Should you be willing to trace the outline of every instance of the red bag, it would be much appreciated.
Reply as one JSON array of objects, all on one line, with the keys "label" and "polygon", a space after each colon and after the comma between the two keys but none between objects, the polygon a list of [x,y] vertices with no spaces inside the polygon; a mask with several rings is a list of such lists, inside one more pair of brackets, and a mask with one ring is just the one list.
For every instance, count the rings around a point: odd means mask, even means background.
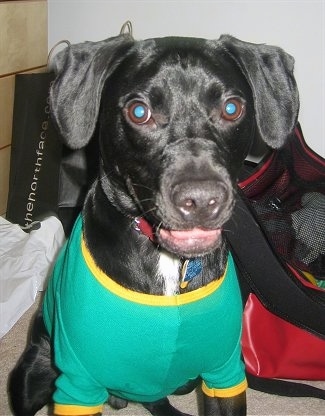
[{"label": "red bag", "polygon": [[280,318],[265,308],[258,299],[257,296],[251,293],[248,297],[245,306],[244,315],[242,345],[247,372],[260,377],[269,378],[278,378],[304,380],[325,380],[325,340]]},{"label": "red bag", "polygon": [[270,393],[294,396],[312,396],[325,399],[325,391],[300,383],[284,382],[277,379],[312,380],[325,380],[325,289],[325,206],[325,160],[310,149],[306,144],[299,125],[283,148],[272,151],[259,165],[254,167],[248,177],[239,183],[238,198],[233,219],[227,225],[227,236],[238,268],[244,306],[242,348],[250,387]]}]

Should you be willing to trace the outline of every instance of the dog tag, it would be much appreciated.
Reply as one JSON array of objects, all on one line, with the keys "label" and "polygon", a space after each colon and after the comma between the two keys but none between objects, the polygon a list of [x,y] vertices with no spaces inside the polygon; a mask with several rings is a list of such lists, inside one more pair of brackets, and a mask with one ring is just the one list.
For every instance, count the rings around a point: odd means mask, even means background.
[{"label": "dog tag", "polygon": [[180,286],[182,289],[186,288],[189,282],[190,281],[195,277],[199,275],[202,271],[202,263],[201,259],[197,258],[193,258],[195,259],[189,259],[185,260],[181,272],[181,277],[182,277],[181,281]]}]

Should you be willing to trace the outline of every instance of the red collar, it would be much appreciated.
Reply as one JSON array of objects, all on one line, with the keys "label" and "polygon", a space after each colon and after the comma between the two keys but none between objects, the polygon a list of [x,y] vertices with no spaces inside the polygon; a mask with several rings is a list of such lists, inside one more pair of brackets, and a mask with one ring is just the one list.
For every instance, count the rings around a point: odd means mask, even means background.
[{"label": "red collar", "polygon": [[136,217],[134,221],[135,223],[135,230],[142,233],[142,234],[146,236],[152,241],[156,240],[155,239],[154,231],[153,230],[151,225],[142,217]]}]

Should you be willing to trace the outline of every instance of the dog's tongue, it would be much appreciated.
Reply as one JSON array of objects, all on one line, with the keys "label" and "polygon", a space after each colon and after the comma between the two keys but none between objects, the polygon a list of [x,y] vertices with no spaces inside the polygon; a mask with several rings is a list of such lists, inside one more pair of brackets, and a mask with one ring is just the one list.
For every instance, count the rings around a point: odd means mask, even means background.
[{"label": "dog's tongue", "polygon": [[175,230],[168,231],[162,229],[161,232],[162,237],[164,233],[169,233],[170,236],[175,239],[180,240],[185,240],[194,239],[198,240],[214,238],[218,237],[221,231],[219,229],[213,230],[206,230],[199,228],[192,228],[194,229],[181,231]]},{"label": "dog's tongue", "polygon": [[210,230],[196,227],[189,230],[173,230],[159,229],[159,237],[160,241],[164,246],[173,250],[176,252],[180,252],[187,253],[191,255],[199,255],[204,252],[208,251],[217,245],[222,233],[221,229],[216,229]]},{"label": "dog's tongue", "polygon": [[179,241],[179,244],[185,244],[186,242],[190,244],[194,242],[201,242],[207,244],[218,239],[221,234],[221,229],[217,229],[209,230],[196,227],[192,229],[188,230],[170,230],[160,229],[160,235],[162,239],[172,240],[176,245]]}]

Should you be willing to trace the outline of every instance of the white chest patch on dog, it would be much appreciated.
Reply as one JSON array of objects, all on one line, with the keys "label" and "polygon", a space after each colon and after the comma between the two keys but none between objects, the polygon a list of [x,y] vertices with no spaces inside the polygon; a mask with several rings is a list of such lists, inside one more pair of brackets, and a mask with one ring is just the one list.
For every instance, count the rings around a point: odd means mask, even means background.
[{"label": "white chest patch on dog", "polygon": [[179,291],[180,267],[180,263],[179,258],[165,251],[161,251],[158,263],[157,278],[163,281],[164,287],[164,295],[171,296],[177,294]]}]

